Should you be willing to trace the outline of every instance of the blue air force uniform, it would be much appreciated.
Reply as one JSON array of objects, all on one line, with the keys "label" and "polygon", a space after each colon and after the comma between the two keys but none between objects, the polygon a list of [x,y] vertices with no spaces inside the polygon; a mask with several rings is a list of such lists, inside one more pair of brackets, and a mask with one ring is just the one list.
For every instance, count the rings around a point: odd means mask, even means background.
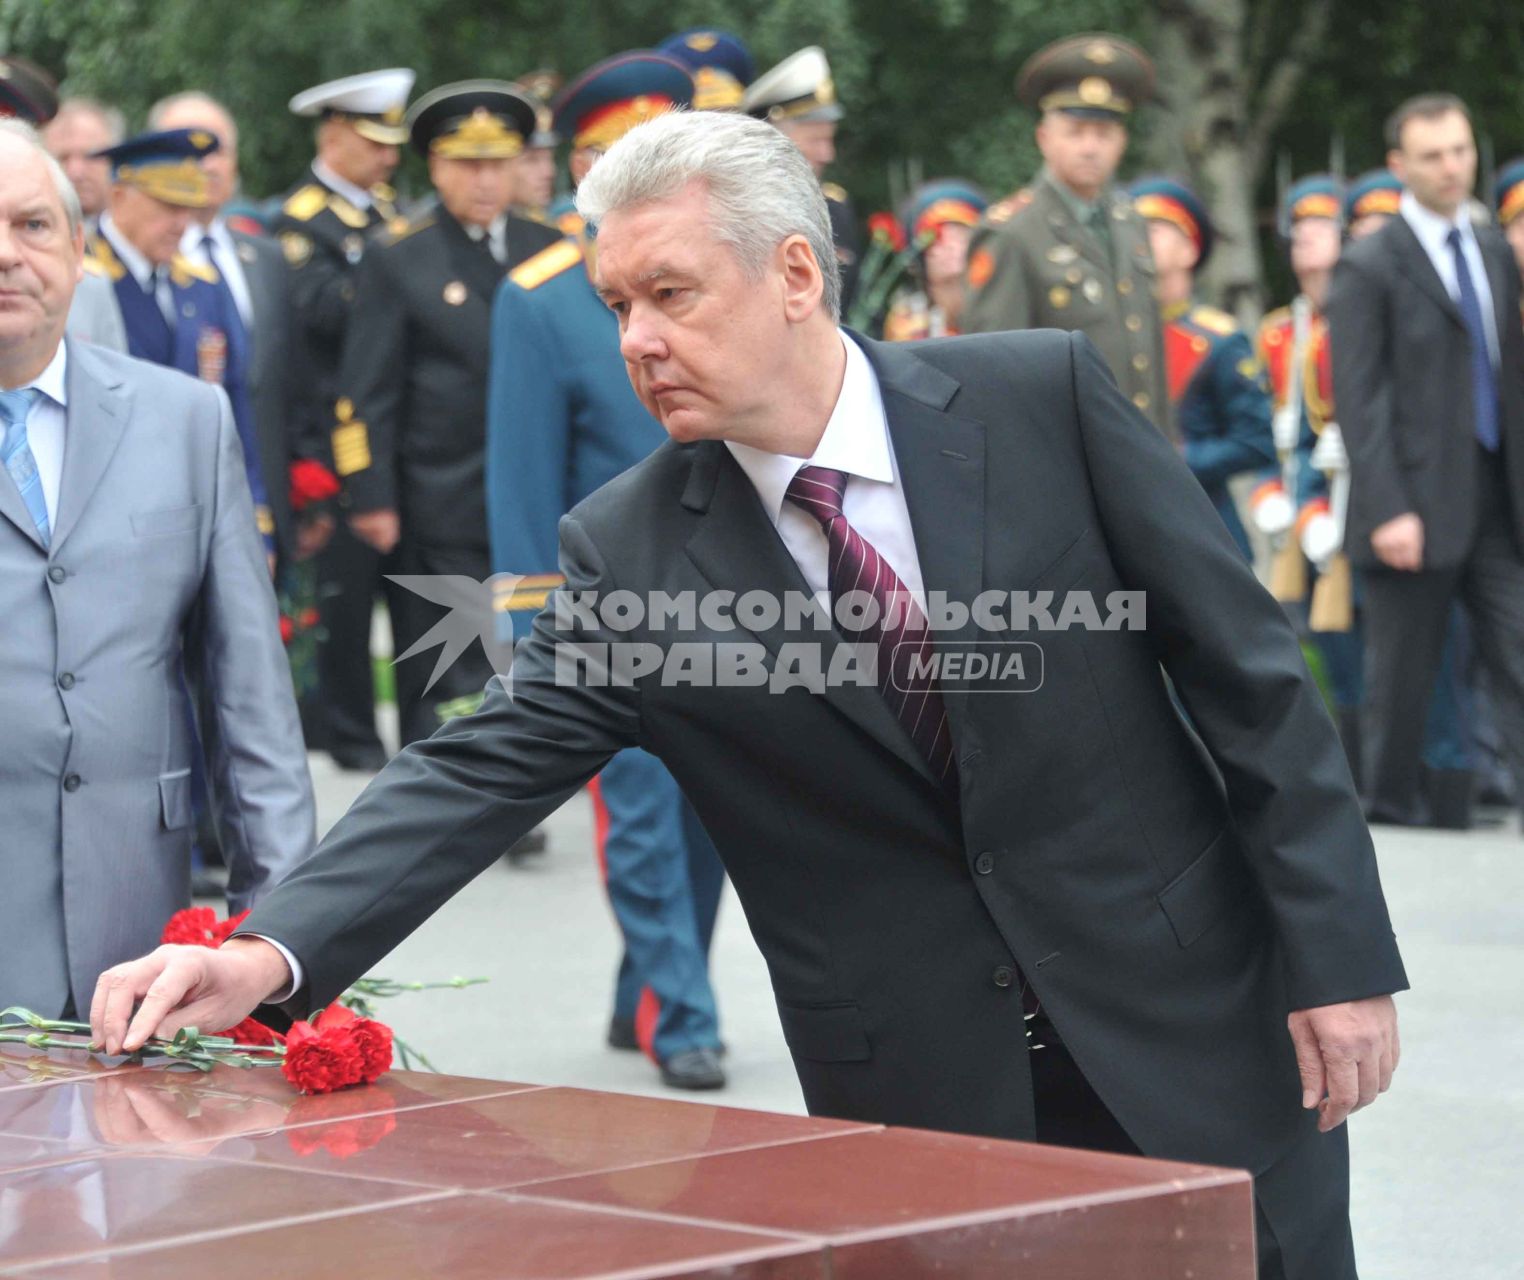
[{"label": "blue air force uniform", "polygon": [[[498,290],[493,310],[488,415],[487,500],[500,635],[522,637],[552,587],[558,584],[558,519],[589,494],[644,458],[667,438],[631,388],[619,347],[618,323],[592,287],[580,239],[566,239],[518,266]],[[724,875],[713,846],[664,765],[644,751],[626,750],[609,762],[594,785],[608,893],[626,943],[616,988],[611,1044],[635,1031],[641,1045],[661,1064],[668,1084],[702,1088],[721,1084],[717,1014],[707,970],[707,954]],[[692,88],[686,72],[668,59],[649,54],[627,54],[606,61],[573,82],[557,104],[557,126],[577,137],[590,116],[605,124],[621,114],[621,101],[641,94],[686,104]],[[708,1065],[678,1077],[668,1070],[698,1052]]]}]

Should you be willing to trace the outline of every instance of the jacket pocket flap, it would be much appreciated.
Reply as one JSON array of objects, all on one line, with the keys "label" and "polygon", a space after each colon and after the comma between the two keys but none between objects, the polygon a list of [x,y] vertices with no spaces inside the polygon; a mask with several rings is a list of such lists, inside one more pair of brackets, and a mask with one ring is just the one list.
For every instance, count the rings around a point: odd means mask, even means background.
[{"label": "jacket pocket flap", "polygon": [[854,1002],[817,1006],[792,1006],[779,1003],[779,1012],[785,1040],[794,1055],[811,1061],[826,1062],[865,1061],[871,1059],[871,1048],[860,1009]]},{"label": "jacket pocket flap", "polygon": [[131,521],[134,532],[138,537],[197,529],[201,520],[202,507],[199,503],[188,506],[158,509],[131,513]]},{"label": "jacket pocket flap", "polygon": [[192,819],[191,788],[191,770],[184,769],[161,775],[158,780],[163,826],[168,830],[176,830],[189,826]]},{"label": "jacket pocket flap", "polygon": [[1225,828],[1189,866],[1158,894],[1159,905],[1172,926],[1181,947],[1188,947],[1208,930],[1249,888],[1249,874],[1231,828]]}]

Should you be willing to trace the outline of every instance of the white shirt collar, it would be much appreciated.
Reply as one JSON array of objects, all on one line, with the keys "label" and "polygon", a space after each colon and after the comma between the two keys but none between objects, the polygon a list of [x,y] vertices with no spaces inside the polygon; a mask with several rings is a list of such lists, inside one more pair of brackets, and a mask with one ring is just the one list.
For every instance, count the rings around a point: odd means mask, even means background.
[{"label": "white shirt collar", "polygon": [[864,351],[843,332],[838,331],[847,357],[842,389],[815,453],[808,459],[768,452],[742,443],[726,441],[726,446],[753,484],[770,519],[776,526],[788,488],[801,466],[812,465],[834,469],[862,479],[892,484],[895,478],[893,459],[879,384]]},{"label": "white shirt collar", "polygon": [[1431,257],[1449,251],[1447,237],[1452,229],[1459,229],[1462,242],[1475,239],[1468,203],[1463,203],[1453,222],[1419,203],[1410,190],[1405,189],[1400,198],[1400,212]]},{"label": "white shirt collar", "polygon": [[38,376],[17,390],[35,388],[44,396],[59,406],[67,406],[67,341],[60,341],[54,355],[48,364]]},{"label": "white shirt collar", "polygon": [[156,283],[156,271],[154,266],[115,226],[108,212],[102,212],[98,232],[105,238],[116,255],[145,292],[152,292]]},{"label": "white shirt collar", "polygon": [[180,243],[180,252],[198,261],[203,257],[203,239],[209,235],[218,248],[225,251],[236,251],[225,219],[220,214],[204,227],[198,222],[193,221],[187,226]]},{"label": "white shirt collar", "polygon": [[311,166],[313,172],[319,181],[363,211],[369,209],[373,202],[373,196],[369,192],[340,177],[319,159],[314,159]]}]

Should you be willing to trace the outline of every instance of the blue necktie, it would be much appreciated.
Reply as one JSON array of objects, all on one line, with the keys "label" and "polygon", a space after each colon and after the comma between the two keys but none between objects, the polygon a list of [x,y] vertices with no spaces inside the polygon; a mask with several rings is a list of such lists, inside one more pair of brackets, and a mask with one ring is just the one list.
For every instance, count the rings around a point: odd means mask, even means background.
[{"label": "blue necktie", "polygon": [[1499,397],[1496,373],[1493,369],[1481,304],[1464,254],[1459,230],[1453,227],[1447,235],[1447,242],[1453,253],[1460,297],[1459,302],[1462,317],[1469,336],[1471,353],[1470,366],[1475,418],[1475,434],[1480,444],[1488,451],[1496,451],[1499,444]]},{"label": "blue necktie", "polygon": [[35,387],[20,390],[0,391],[0,418],[4,423],[4,439],[0,451],[6,468],[20,493],[36,527],[44,547],[50,545],[50,525],[42,483],[27,437],[27,421],[31,408],[40,394]]}]

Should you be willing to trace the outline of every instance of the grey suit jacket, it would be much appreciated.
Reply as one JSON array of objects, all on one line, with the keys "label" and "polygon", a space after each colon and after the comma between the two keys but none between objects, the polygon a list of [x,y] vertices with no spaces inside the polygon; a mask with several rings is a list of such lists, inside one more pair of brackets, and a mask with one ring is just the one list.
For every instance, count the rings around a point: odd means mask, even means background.
[{"label": "grey suit jacket", "polygon": [[230,907],[242,910],[308,855],[316,837],[312,793],[277,613],[230,408],[222,391],[179,373],[70,339],[67,346],[67,425],[61,486],[50,548],[44,548],[10,475],[0,472],[0,700],[4,708],[5,750],[0,753],[0,861],[6,885],[6,925],[0,929],[0,1006],[18,1003],[55,1016],[72,990],[76,1008],[86,1010],[99,972],[154,947],[167,917],[188,903],[193,732],[187,689],[194,695],[207,772],[230,869]]},{"label": "grey suit jacket", "polygon": [[112,285],[104,276],[97,275],[87,270],[77,286],[67,319],[67,332],[70,337],[123,353],[128,349],[125,327]]}]

